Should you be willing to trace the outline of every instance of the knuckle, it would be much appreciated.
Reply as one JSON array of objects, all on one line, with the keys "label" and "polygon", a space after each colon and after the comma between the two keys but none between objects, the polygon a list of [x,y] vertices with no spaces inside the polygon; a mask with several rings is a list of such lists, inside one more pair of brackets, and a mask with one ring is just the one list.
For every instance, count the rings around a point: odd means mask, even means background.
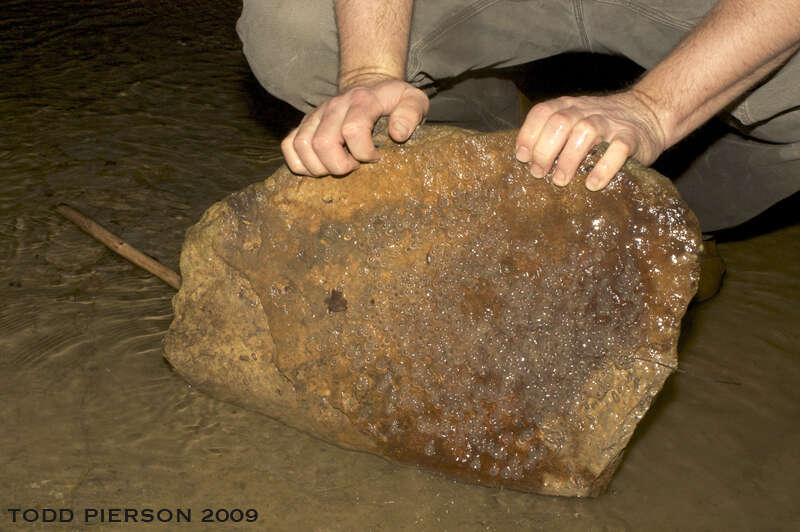
[{"label": "knuckle", "polygon": [[409,127],[416,126],[420,121],[422,116],[421,113],[411,106],[404,105],[397,108],[391,115],[393,124],[399,120],[405,123]]},{"label": "knuckle", "polygon": [[347,94],[351,97],[354,97],[359,95],[363,95],[371,93],[371,89],[367,87],[363,86],[358,86],[349,90],[346,94]]},{"label": "knuckle", "polygon": [[342,126],[341,131],[342,135],[346,140],[350,140],[355,139],[363,135],[367,130],[363,123],[354,121],[346,121]]},{"label": "knuckle", "polygon": [[556,99],[557,102],[563,105],[570,106],[574,104],[578,100],[576,97],[567,95],[565,96],[561,96]]},{"label": "knuckle", "polygon": [[352,166],[350,162],[346,160],[338,160],[330,161],[327,165],[328,169],[332,175],[343,175],[347,173],[352,170]]},{"label": "knuckle", "polygon": [[311,140],[311,146],[316,152],[322,151],[326,151],[330,149],[334,144],[333,140],[329,137],[321,135],[315,135]]},{"label": "knuckle", "polygon": [[328,163],[327,166],[327,170],[330,175],[341,175],[345,173],[347,173],[346,172],[342,170],[342,165],[341,165],[337,163]]},{"label": "knuckle", "polygon": [[374,98],[372,90],[368,88],[364,87],[358,87],[351,90],[348,94],[351,105],[364,105],[370,103]]},{"label": "knuckle", "polygon": [[532,108],[531,113],[534,113],[538,115],[551,115],[556,111],[558,107],[554,101],[546,101],[537,104]]},{"label": "knuckle", "polygon": [[344,104],[349,100],[351,96],[352,90],[351,90],[344,93],[335,95],[321,105],[318,109],[319,111],[324,112],[328,110],[328,108],[338,106]]},{"label": "knuckle", "polygon": [[299,175],[307,175],[308,171],[298,161],[286,160],[287,165],[292,172]]},{"label": "knuckle", "polygon": [[554,158],[554,155],[543,149],[538,145],[533,149],[532,156],[533,160],[539,163],[546,163],[550,161]]},{"label": "knuckle", "polygon": [[323,108],[322,106],[317,110],[321,113],[319,119],[324,120],[326,116],[340,112],[343,109],[347,109],[351,104],[351,98],[348,92],[347,94],[338,95],[332,98],[325,103]]},{"label": "knuckle", "polygon": [[405,117],[413,119],[417,122],[421,119],[423,115],[427,113],[429,106],[429,102],[426,95],[421,91],[414,89],[417,92],[404,94],[400,99],[395,109],[397,111],[399,111]]},{"label": "knuckle", "polygon": [[624,135],[620,135],[613,139],[612,144],[618,149],[625,152],[630,152],[633,145],[634,144],[631,139]]},{"label": "knuckle", "polygon": [[400,119],[410,125],[415,125],[419,123],[422,117],[421,111],[412,105],[404,104],[400,104],[390,116],[394,119]]},{"label": "knuckle", "polygon": [[409,85],[406,89],[404,96],[416,99],[427,99],[427,96],[424,91],[416,87]]},{"label": "knuckle", "polygon": [[608,119],[603,115],[594,113],[584,118],[587,124],[589,124],[598,134],[608,132],[610,128]]},{"label": "knuckle", "polygon": [[303,135],[297,135],[292,142],[292,147],[293,145],[294,150],[299,152],[310,147],[310,142],[309,138]]},{"label": "knuckle", "polygon": [[583,118],[576,123],[574,127],[575,132],[581,135],[589,134],[593,133],[596,134],[598,133],[598,129],[596,125],[591,118],[587,117]]},{"label": "knuckle", "polygon": [[559,156],[557,163],[557,168],[564,170],[566,174],[574,173],[574,171],[577,167],[581,159],[579,153],[572,150],[564,150]]},{"label": "knuckle", "polygon": [[309,152],[313,151],[311,146],[311,142],[308,138],[302,137],[297,137],[292,144],[295,153],[302,159],[307,157]]},{"label": "knuckle", "polygon": [[556,128],[563,128],[569,125],[570,121],[570,118],[568,114],[562,111],[557,111],[552,114],[549,120]]}]

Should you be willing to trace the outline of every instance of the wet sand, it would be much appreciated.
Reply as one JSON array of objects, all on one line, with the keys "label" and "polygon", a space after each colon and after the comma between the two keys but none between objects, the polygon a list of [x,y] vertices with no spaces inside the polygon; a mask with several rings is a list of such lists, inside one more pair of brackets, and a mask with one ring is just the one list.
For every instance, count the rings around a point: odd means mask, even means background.
[{"label": "wet sand", "polygon": [[[680,348],[681,372],[672,376],[638,430],[608,494],[593,500],[563,499],[467,485],[368,455],[339,449],[258,415],[206,397],[190,387],[162,360],[160,342],[170,322],[172,288],[113,254],[51,210],[61,201],[73,205],[172,268],[177,268],[183,233],[215,200],[271,174],[281,162],[278,141],[298,115],[264,94],[249,72],[234,32],[238,5],[183,3],[181,8],[154,1],[85,2],[83,8],[14,1],[0,15],[1,58],[0,229],[0,383],[0,530],[101,529],[222,530],[567,530],[800,530],[800,478],[800,227],[796,210],[728,234],[719,247],[729,267],[721,294],[689,309]],[[191,509],[191,524],[82,523],[84,508]],[[9,508],[70,508],[76,513],[73,524],[12,524]],[[205,509],[256,509],[256,523],[212,524],[199,522]]]}]

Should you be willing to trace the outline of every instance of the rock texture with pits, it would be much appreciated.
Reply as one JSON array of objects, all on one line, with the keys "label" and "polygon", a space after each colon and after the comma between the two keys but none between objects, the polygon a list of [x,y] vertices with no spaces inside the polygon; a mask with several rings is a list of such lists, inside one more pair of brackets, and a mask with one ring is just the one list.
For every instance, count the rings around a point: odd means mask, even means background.
[{"label": "rock texture with pits", "polygon": [[181,258],[182,287],[174,300],[175,317],[165,341],[166,358],[189,382],[218,397],[249,407],[334,443],[422,466],[468,481],[558,495],[592,496],[604,491],[635,428],[677,362],[676,350],[681,319],[697,287],[700,235],[697,221],[667,179],[630,161],[605,190],[590,193],[584,186],[585,176],[599,157],[600,149],[589,155],[571,184],[562,188],[534,178],[513,158],[514,132],[478,134],[453,128],[423,128],[408,144],[381,146],[381,159],[343,178],[303,178],[284,169],[212,206],[188,233]]}]

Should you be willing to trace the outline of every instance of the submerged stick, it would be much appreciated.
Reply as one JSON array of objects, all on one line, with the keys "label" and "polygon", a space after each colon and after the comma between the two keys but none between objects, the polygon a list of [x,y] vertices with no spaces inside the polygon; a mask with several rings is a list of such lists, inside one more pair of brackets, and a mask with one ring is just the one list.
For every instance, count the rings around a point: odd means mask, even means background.
[{"label": "submerged stick", "polygon": [[118,237],[78,211],[65,204],[60,204],[55,208],[56,212],[73,222],[86,232],[126,259],[156,276],[174,288],[179,290],[181,283],[181,278],[179,274],[146,255],[125,241]]}]

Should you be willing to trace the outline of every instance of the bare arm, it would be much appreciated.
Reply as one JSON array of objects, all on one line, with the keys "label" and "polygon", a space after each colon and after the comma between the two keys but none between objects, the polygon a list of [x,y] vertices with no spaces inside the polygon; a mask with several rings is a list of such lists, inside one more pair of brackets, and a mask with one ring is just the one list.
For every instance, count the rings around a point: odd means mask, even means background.
[{"label": "bare arm", "polygon": [[800,0],[765,1],[749,0],[723,0],[718,3],[696,29],[663,61],[644,76],[633,88],[650,100],[652,106],[664,128],[666,145],[670,146],[686,136],[785,61],[798,47],[800,40]]},{"label": "bare arm", "polygon": [[523,162],[530,162],[531,172],[540,178],[559,156],[553,179],[557,185],[566,185],[582,160],[594,144],[604,140],[610,143],[609,149],[587,179],[586,186],[594,190],[604,188],[629,156],[637,157],[643,164],[650,164],[667,148],[679,141],[754,85],[790,57],[800,47],[800,0],[769,1],[749,0],[720,0],[700,24],[663,60],[627,91],[602,97],[559,98],[535,106],[529,114],[517,138],[517,158]]},{"label": "bare arm", "polygon": [[390,79],[404,80],[413,0],[374,1],[354,0],[335,0],[335,7],[340,49],[339,78],[339,91],[343,92],[352,87]]},{"label": "bare arm", "polygon": [[428,98],[423,92],[404,81],[413,0],[335,0],[335,6],[340,47],[339,95],[325,102],[304,117],[300,125],[285,138],[281,145],[287,164],[294,173],[309,175],[345,174],[357,168],[360,163],[378,160],[378,153],[373,144],[371,133],[375,122],[382,116],[389,116],[389,134],[397,141],[405,141],[428,112]]}]

